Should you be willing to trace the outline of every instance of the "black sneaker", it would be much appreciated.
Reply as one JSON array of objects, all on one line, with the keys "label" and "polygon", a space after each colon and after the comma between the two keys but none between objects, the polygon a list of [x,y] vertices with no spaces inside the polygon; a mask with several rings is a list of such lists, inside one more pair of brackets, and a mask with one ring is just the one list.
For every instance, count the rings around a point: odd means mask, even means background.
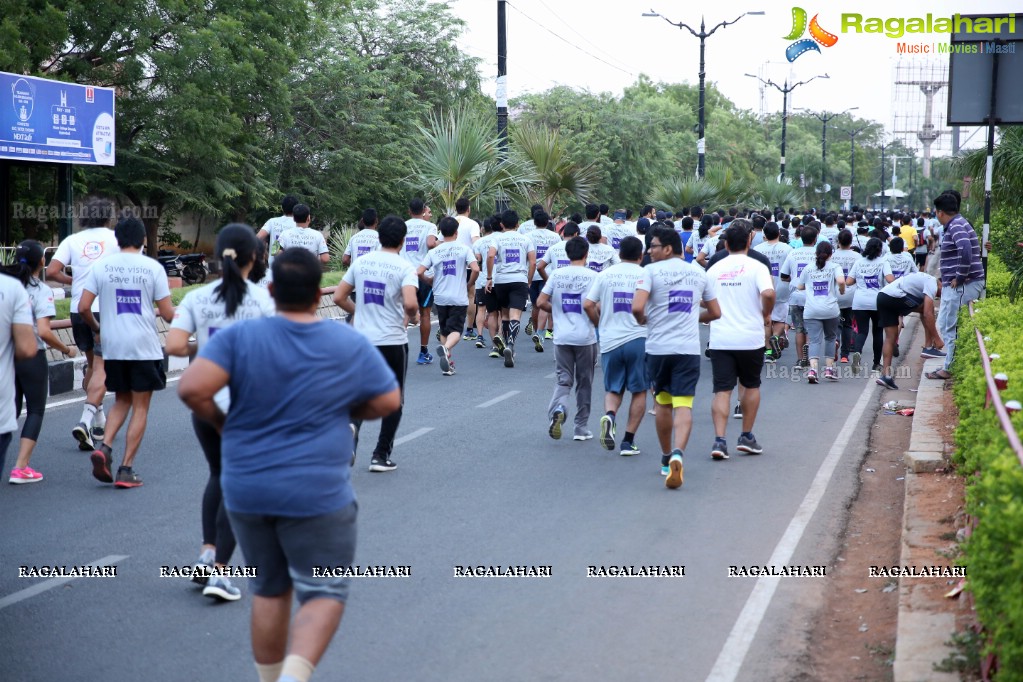
[{"label": "black sneaker", "polygon": [[737,403],[733,411],[733,415],[732,415],[734,419],[743,419],[743,414],[741,404]]},{"label": "black sneaker", "polygon": [[369,472],[388,472],[396,469],[397,465],[387,457],[374,456],[371,461],[369,468]]},{"label": "black sneaker", "polygon": [[497,335],[493,337],[494,347],[499,354],[503,354],[506,347],[506,343],[501,335]]},{"label": "black sneaker", "polygon": [[780,339],[777,335],[772,335],[770,338],[770,349],[773,353],[775,358],[777,358],[781,355],[782,347]]},{"label": "black sneaker", "polygon": [[763,450],[762,446],[759,445],[754,436],[750,433],[750,438],[742,435],[738,438],[737,450],[749,454],[761,454]]},{"label": "black sneaker", "polygon": [[114,479],[111,472],[112,458],[112,453],[110,448],[103,443],[89,456],[93,467],[93,476],[98,480],[105,483],[113,483]]},{"label": "black sneaker", "polygon": [[504,366],[507,368],[513,368],[515,364],[514,361],[514,353],[511,347],[505,347],[503,352],[504,360]]},{"label": "black sneaker", "polygon": [[143,481],[131,467],[120,466],[114,484],[118,488],[131,488],[143,486]]},{"label": "black sneaker", "polygon": [[241,599],[241,593],[240,589],[234,586],[227,577],[219,576],[212,576],[202,594],[205,596],[223,601],[235,601]]},{"label": "black sneaker", "polygon": [[475,346],[477,349],[481,349],[485,348],[485,343],[482,333],[475,338]]},{"label": "black sneaker", "polygon": [[543,340],[541,338],[539,334],[532,334],[531,340],[533,341],[536,352],[540,353],[544,352]]},{"label": "black sneaker", "polygon": [[711,454],[713,460],[724,460],[729,458],[728,450],[726,441],[722,438],[715,438],[715,439]]},{"label": "black sneaker", "polygon": [[880,374],[875,380],[877,384],[886,388],[890,390],[898,390],[898,387],[895,383],[892,377],[885,376]]},{"label": "black sneaker", "polygon": [[96,445],[91,436],[89,428],[82,421],[73,428],[72,433],[73,436],[79,445],[79,449],[83,451],[91,451],[96,449]]},{"label": "black sneaker", "polygon": [[214,566],[214,561],[213,554],[204,555],[200,559],[193,567],[191,578],[191,582],[204,587],[207,585]]},{"label": "black sneaker", "polygon": [[98,426],[93,426],[90,431],[92,439],[94,443],[102,442],[105,436],[105,428]]}]

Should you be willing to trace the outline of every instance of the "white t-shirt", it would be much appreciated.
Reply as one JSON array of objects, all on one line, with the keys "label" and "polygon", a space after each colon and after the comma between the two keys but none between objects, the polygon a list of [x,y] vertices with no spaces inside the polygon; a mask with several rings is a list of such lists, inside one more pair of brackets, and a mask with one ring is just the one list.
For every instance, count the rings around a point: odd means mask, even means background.
[{"label": "white t-shirt", "polygon": [[296,226],[285,230],[280,235],[279,242],[282,249],[291,248],[303,248],[318,256],[328,252],[328,248],[324,236],[320,231],[307,227],[302,227]]},{"label": "white t-shirt", "polygon": [[853,299],[853,309],[875,311],[877,310],[876,302],[877,294],[885,285],[885,277],[892,274],[890,265],[886,259],[879,257],[873,260],[869,260],[861,256],[852,267],[848,277],[854,278],[857,284]]},{"label": "white t-shirt", "polygon": [[620,262],[617,251],[607,244],[600,243],[596,244],[590,244],[587,259],[587,267],[598,273]]},{"label": "white t-shirt", "polygon": [[765,344],[764,315],[761,293],[773,289],[773,282],[768,267],[744,254],[731,254],[708,269],[707,275],[715,284],[722,316],[710,323],[710,348],[722,350],[751,350],[763,348]]},{"label": "white t-shirt", "polygon": [[545,272],[548,280],[558,268],[570,266],[570,262],[565,249],[565,241],[561,241],[549,247],[546,253],[541,260],[545,263]]},{"label": "white t-shirt", "polygon": [[[861,257],[858,253],[854,251],[851,249],[839,249],[834,252],[830,260],[842,269],[843,276],[847,278],[850,274],[853,266]],[[855,294],[856,286],[847,284],[845,288],[845,293],[839,295],[838,299],[839,307],[843,309],[852,307],[853,298]]]},{"label": "white t-shirt", "polygon": [[481,230],[479,223],[467,216],[457,216],[456,219],[459,224],[457,235],[458,242],[470,249],[472,248],[474,241],[480,238]]},{"label": "white t-shirt", "polygon": [[[218,299],[217,290],[221,282],[214,282],[187,293],[176,309],[171,328],[183,330],[196,336],[196,341],[199,348],[203,347],[215,333],[240,321],[275,315],[275,305],[268,292],[254,283],[246,282],[246,294],[232,316],[227,316],[225,303]],[[214,397],[214,401],[223,412],[227,413],[230,406],[230,389],[224,386]]]},{"label": "white t-shirt", "polygon": [[35,335],[38,349],[43,351],[47,346],[39,335],[38,322],[39,318],[52,318],[56,315],[52,288],[33,278],[26,289],[32,311]]},{"label": "white t-shirt", "polygon": [[352,286],[356,295],[355,329],[365,335],[374,346],[402,345],[407,343],[407,334],[404,319],[405,309],[402,289],[406,286],[418,287],[419,281],[415,269],[401,256],[392,252],[376,251],[359,258],[346,272],[343,281]]},{"label": "white t-shirt", "polygon": [[818,239],[818,243],[824,240],[829,241],[836,249],[838,245],[838,237],[840,230],[834,226],[829,227],[827,226],[822,226],[819,233]]},{"label": "white t-shirt", "polygon": [[525,235],[529,235],[537,229],[534,220],[529,220],[520,224],[517,230],[520,234]]},{"label": "white t-shirt", "polygon": [[122,253],[109,255],[92,268],[83,290],[95,293],[100,303],[101,317],[101,336],[104,360],[163,360],[164,354],[157,330],[153,303],[171,296],[165,269],[155,260],[139,253]]},{"label": "white t-shirt", "polygon": [[895,298],[904,298],[907,294],[915,298],[922,299],[926,296],[933,300],[936,296],[937,290],[937,279],[933,276],[924,273],[914,272],[897,279],[883,288],[881,292]]},{"label": "white t-shirt", "polygon": [[[83,230],[70,236],[60,243],[52,259],[72,268],[72,283],[71,312],[77,314],[82,291],[90,269],[95,262],[109,255],[120,252],[113,229],[102,227]],[[98,299],[92,306],[92,312],[100,311]]]},{"label": "white t-shirt", "polygon": [[[755,250],[767,257],[771,264],[770,271],[777,294],[780,298],[782,290],[780,276],[781,266],[793,249],[787,244],[779,241],[773,244],[764,242],[756,246]],[[783,299],[778,302],[785,302]]]},{"label": "white t-shirt", "polygon": [[820,320],[836,318],[840,316],[837,278],[844,277],[841,267],[829,260],[822,269],[818,269],[814,263],[805,268],[800,276],[799,283],[804,289],[805,298],[803,319],[816,319]]},{"label": "white t-shirt", "polygon": [[588,300],[600,303],[600,349],[602,353],[607,353],[633,340],[647,337],[647,328],[638,324],[632,313],[632,304],[637,281],[644,275],[644,269],[635,263],[619,263],[599,274],[586,296]]},{"label": "white t-shirt", "polygon": [[475,263],[475,257],[471,250],[456,240],[452,242],[443,242],[427,253],[420,265],[434,271],[433,290],[435,304],[442,306],[468,306],[468,300],[466,284],[467,280],[466,274],[470,263]]},{"label": "white t-shirt", "polygon": [[636,284],[636,289],[650,292],[645,309],[647,320],[647,332],[646,353],[652,355],[700,355],[699,324],[700,302],[713,300],[717,297],[715,284],[703,269],[680,258],[670,258],[646,266]]},{"label": "white t-shirt", "polygon": [[292,216],[279,216],[269,220],[263,225],[262,230],[267,232],[269,237],[269,254],[268,263],[272,266],[273,259],[280,249],[279,239],[282,233],[286,230],[296,226],[295,222]]},{"label": "white t-shirt", "polygon": [[573,346],[586,346],[595,344],[597,340],[593,326],[583,309],[583,300],[596,278],[596,273],[585,267],[571,265],[559,269],[545,284],[541,291],[551,297],[555,337],[554,341],[555,345]]},{"label": "white t-shirt", "polygon": [[780,275],[787,275],[790,279],[789,295],[788,300],[790,306],[803,306],[805,302],[805,292],[797,290],[796,285],[805,267],[816,261],[815,246],[802,246],[791,251],[782,265],[780,271]]},{"label": "white t-shirt", "polygon": [[425,220],[418,218],[412,218],[406,222],[407,232],[401,254],[413,267],[413,271],[419,266],[429,249],[428,242],[430,236],[438,237],[438,232],[435,225]]},{"label": "white t-shirt", "polygon": [[[549,249],[562,241],[560,236],[552,230],[546,229],[536,229],[529,233],[529,237],[535,246],[537,264],[544,257]],[[537,268],[534,274],[533,281],[542,281],[543,279]]]},{"label": "white t-shirt", "polygon": [[380,249],[379,232],[375,229],[369,227],[358,232],[352,236],[347,245],[344,254],[350,257],[352,264],[359,258],[372,252]]},{"label": "white t-shirt", "polygon": [[11,433],[17,429],[15,406],[14,343],[12,332],[12,324],[33,325],[33,317],[29,297],[21,283],[12,277],[0,276],[0,433]]},{"label": "white t-shirt", "polygon": [[494,284],[521,283],[528,283],[529,253],[535,253],[536,249],[531,239],[516,232],[504,232],[498,233],[490,248],[497,250],[492,274]]},{"label": "white t-shirt", "polygon": [[625,224],[620,225],[616,223],[606,229],[606,233],[604,235],[607,239],[608,245],[617,252],[620,248],[621,240],[629,236],[635,236],[635,231],[628,228]]},{"label": "white t-shirt", "polygon": [[484,288],[486,284],[486,262],[490,246],[492,246],[494,241],[495,235],[491,233],[480,238],[473,246],[472,251],[477,260],[481,270],[481,274],[477,279],[475,287],[477,291]]},{"label": "white t-shirt", "polygon": [[898,279],[908,274],[920,271],[912,255],[905,252],[897,254],[889,253],[886,257],[894,277]]}]

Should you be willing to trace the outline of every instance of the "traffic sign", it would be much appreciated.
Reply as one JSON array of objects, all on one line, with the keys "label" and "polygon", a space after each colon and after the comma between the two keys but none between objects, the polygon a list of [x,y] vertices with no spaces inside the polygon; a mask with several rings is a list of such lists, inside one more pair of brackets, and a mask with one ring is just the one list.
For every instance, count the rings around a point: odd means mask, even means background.
[{"label": "traffic sign", "polygon": [[840,191],[840,200],[851,200],[852,196],[852,186],[841,186]]}]

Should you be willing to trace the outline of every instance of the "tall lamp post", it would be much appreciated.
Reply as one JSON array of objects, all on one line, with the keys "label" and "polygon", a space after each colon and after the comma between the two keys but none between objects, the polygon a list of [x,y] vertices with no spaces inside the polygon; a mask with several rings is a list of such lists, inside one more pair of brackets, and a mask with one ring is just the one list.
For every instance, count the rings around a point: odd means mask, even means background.
[{"label": "tall lamp post", "polygon": [[852,131],[835,128],[850,136],[850,184],[851,192],[850,206],[854,203],[855,171],[855,137],[862,132],[869,128],[869,124]]},{"label": "tall lamp post", "polygon": [[[497,46],[498,52],[497,61],[498,71],[496,97],[497,111],[497,129],[499,141],[499,157],[502,162],[508,159],[508,112],[507,89],[507,35],[506,12],[506,0],[498,0],[497,4],[498,14],[498,35]],[[497,212],[501,213],[508,208],[509,201],[502,191],[497,198],[496,205]]]},{"label": "tall lamp post", "polygon": [[702,17],[699,32],[682,22],[674,22],[652,10],[647,13],[643,13],[643,17],[660,17],[672,25],[681,29],[685,29],[700,40],[699,89],[698,118],[698,132],[697,151],[698,155],[697,176],[702,178],[705,174],[705,48],[705,40],[719,29],[738,22],[741,18],[747,15],[764,15],[765,11],[755,11],[745,12],[734,20],[721,22],[708,31],[705,26],[705,22]]},{"label": "tall lamp post", "polygon": [[[851,107],[841,112],[835,113],[821,112],[823,113],[807,112],[822,121],[822,175],[821,180],[822,190],[826,189],[827,185],[826,144],[826,133],[829,121],[848,112],[859,109],[857,107]],[[826,191],[823,198],[826,200]]]},{"label": "tall lamp post", "polygon": [[784,87],[780,86],[769,79],[767,80],[755,75],[747,73],[745,76],[757,79],[762,83],[773,87],[783,94],[782,130],[781,143],[780,176],[780,180],[784,181],[785,176],[786,154],[787,124],[787,113],[788,95],[797,87],[808,83],[818,78],[825,79],[830,79],[829,75],[826,73],[822,75],[815,76],[808,80],[798,82],[790,86],[787,78]]},{"label": "tall lamp post", "polygon": [[880,182],[881,186],[880,209],[882,213],[885,208],[886,191],[884,186],[885,182],[885,151],[892,146],[895,142],[889,142],[886,144],[880,144],[881,159]]}]

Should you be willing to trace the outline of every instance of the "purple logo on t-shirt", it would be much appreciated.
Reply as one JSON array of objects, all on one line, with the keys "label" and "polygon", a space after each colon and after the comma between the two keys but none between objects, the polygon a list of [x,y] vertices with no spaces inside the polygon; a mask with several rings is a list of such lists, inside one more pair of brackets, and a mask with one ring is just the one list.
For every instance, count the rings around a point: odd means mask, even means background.
[{"label": "purple logo on t-shirt", "polygon": [[588,262],[588,268],[595,272],[601,272],[603,269],[603,264],[599,262],[593,261]]},{"label": "purple logo on t-shirt", "polygon": [[807,264],[805,263],[798,263],[797,266],[797,277],[799,277],[805,268]]},{"label": "purple logo on t-shirt", "polygon": [[613,313],[632,313],[632,306],[634,294],[633,292],[613,292]]},{"label": "purple logo on t-shirt", "polygon": [[538,260],[544,257],[547,252],[549,247],[545,245],[539,245],[536,249],[536,256]]},{"label": "purple logo on t-shirt", "polygon": [[446,260],[441,262],[441,274],[445,276],[452,276],[456,275],[456,260]]},{"label": "purple logo on t-shirt", "polygon": [[813,281],[812,286],[813,296],[818,297],[827,296],[829,292],[829,281]]},{"label": "purple logo on t-shirt", "polygon": [[513,249],[504,252],[505,257],[504,262],[508,264],[512,264],[513,263],[517,264],[521,263],[521,254],[519,250]]},{"label": "purple logo on t-shirt", "polygon": [[568,293],[563,293],[561,298],[562,302],[562,309],[565,314],[574,313],[581,314],[582,310],[581,293],[572,294]]},{"label": "purple logo on t-shirt", "polygon": [[208,337],[211,338],[213,337],[216,332],[221,331],[219,327],[209,327],[208,330]]},{"label": "purple logo on t-shirt", "polygon": [[611,246],[616,250],[620,250],[621,238],[617,237],[612,237],[611,242]]},{"label": "purple logo on t-shirt", "polygon": [[369,254],[371,251],[371,246],[358,246],[357,249],[356,257],[360,257]]},{"label": "purple logo on t-shirt", "polygon": [[364,303],[369,304],[384,305],[385,292],[386,288],[384,283],[367,280],[364,283]]},{"label": "purple logo on t-shirt", "polygon": [[418,236],[407,236],[405,240],[405,250],[408,252],[419,252],[419,240]]},{"label": "purple logo on t-shirt", "polygon": [[686,290],[669,291],[668,304],[668,313],[684,313],[688,314],[692,312],[693,302],[694,297],[692,291]]},{"label": "purple logo on t-shirt", "polygon": [[778,277],[780,272],[780,263],[771,263],[770,269],[772,277]]},{"label": "purple logo on t-shirt", "polygon": [[569,260],[560,260],[560,258],[557,262],[557,267],[567,267],[571,264]]},{"label": "purple logo on t-shirt", "polygon": [[864,283],[867,288],[872,289],[880,289],[880,275],[867,275],[864,279]]},{"label": "purple logo on t-shirt", "polygon": [[142,294],[141,290],[115,289],[117,314],[131,314],[142,315]]},{"label": "purple logo on t-shirt", "polygon": [[905,275],[906,270],[893,270],[893,274],[896,279],[901,277]]}]

